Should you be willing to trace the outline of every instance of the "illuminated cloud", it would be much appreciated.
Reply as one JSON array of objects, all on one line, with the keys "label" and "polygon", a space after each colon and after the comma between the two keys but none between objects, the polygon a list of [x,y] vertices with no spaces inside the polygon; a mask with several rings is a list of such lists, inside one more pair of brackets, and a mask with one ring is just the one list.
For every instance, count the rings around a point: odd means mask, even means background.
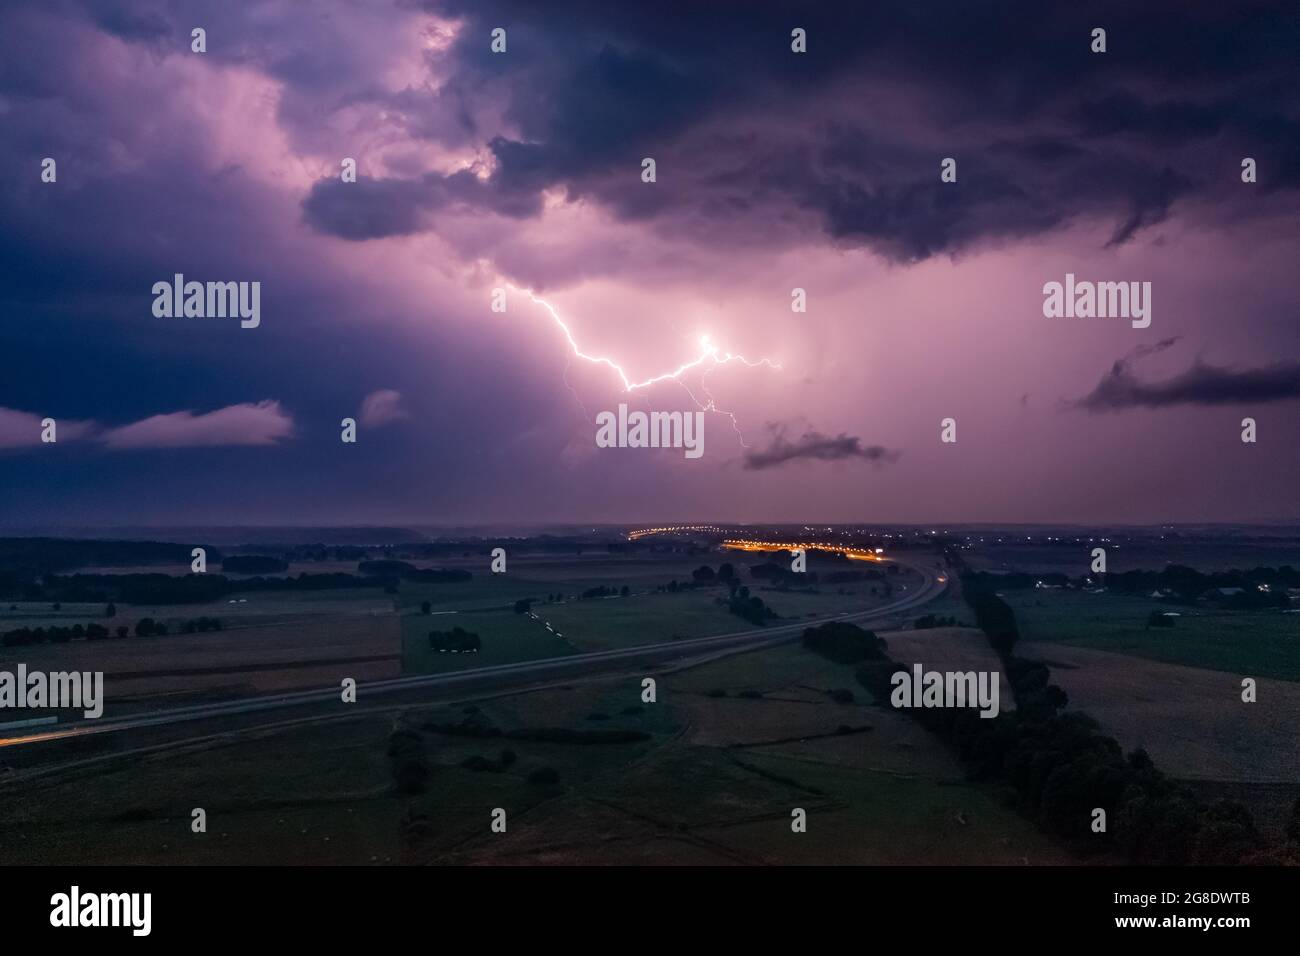
[{"label": "illuminated cloud", "polygon": [[360,424],[373,427],[381,426],[409,418],[409,414],[402,406],[400,393],[391,389],[380,389],[366,396],[362,403],[358,418]]},{"label": "illuminated cloud", "polygon": [[[42,424],[43,418],[56,416],[41,415],[0,407],[0,449],[18,448],[41,445]],[[95,427],[93,422],[86,421],[60,420],[56,419],[56,433],[58,442],[73,441],[85,438],[93,434]]]},{"label": "illuminated cloud", "polygon": [[107,431],[100,438],[109,448],[120,449],[273,445],[293,435],[294,425],[291,416],[283,410],[278,401],[267,400],[259,402],[239,404],[200,414],[184,411],[158,415]]}]

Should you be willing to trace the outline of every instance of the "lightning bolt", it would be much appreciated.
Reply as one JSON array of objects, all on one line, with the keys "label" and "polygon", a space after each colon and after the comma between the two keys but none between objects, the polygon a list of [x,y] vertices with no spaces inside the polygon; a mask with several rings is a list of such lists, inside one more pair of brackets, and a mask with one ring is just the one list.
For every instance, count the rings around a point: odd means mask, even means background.
[{"label": "lightning bolt", "polygon": [[[553,305],[529,289],[521,289],[507,283],[509,287],[524,294],[533,302],[546,310],[565,337],[572,356],[593,364],[606,366],[616,372],[625,393],[646,389],[661,382],[674,381],[681,385],[701,411],[715,412],[729,417],[743,447],[748,447],[734,413],[719,408],[707,387],[707,375],[718,367],[736,363],[752,368],[764,366],[779,371],[781,366],[766,358],[751,360],[742,355],[723,350],[712,342],[708,334],[700,336],[698,356],[673,369],[640,381],[633,381],[620,364],[606,356],[591,355],[583,351],[569,327]],[[708,402],[701,402],[682,378],[687,372],[702,366],[704,370],[699,384]]]}]

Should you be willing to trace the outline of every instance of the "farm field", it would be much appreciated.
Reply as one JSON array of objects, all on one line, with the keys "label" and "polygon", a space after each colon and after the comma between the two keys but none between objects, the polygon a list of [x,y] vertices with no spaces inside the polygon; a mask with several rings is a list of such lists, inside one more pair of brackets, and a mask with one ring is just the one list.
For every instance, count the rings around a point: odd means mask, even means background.
[{"label": "farm field", "polygon": [[986,671],[999,673],[999,711],[1006,712],[1014,709],[1015,702],[1000,659],[983,632],[974,628],[941,628],[882,632],[878,635],[886,640],[886,652],[891,659],[908,667],[920,662],[927,670],[960,671]]},{"label": "farm field", "polygon": [[1051,667],[1052,680],[1068,693],[1071,707],[1087,712],[1127,749],[1146,748],[1158,767],[1173,777],[1201,780],[1259,783],[1294,783],[1300,779],[1300,750],[1296,745],[1300,716],[1300,683],[1257,677],[1257,703],[1241,701],[1241,675],[1156,661],[1073,645],[1042,643],[1033,645],[1033,652]]},{"label": "farm field", "polygon": [[[1030,644],[1042,641],[1075,645],[1172,663],[1285,680],[1300,680],[1300,615],[1278,611],[1230,612],[1201,607],[1186,608],[1161,603],[1152,599],[1110,594],[1090,594],[1068,590],[1007,590],[1002,597],[1014,608],[1023,642],[1021,654],[1031,654]],[[1169,610],[1181,613],[1173,628],[1148,628],[1146,622],[1152,610]]]}]

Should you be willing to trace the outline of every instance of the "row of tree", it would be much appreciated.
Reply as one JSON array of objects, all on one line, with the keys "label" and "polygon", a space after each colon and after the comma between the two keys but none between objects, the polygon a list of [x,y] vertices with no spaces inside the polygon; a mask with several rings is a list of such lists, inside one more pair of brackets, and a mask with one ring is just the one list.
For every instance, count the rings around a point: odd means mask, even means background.
[{"label": "row of tree", "polygon": [[21,594],[7,596],[9,600],[94,603],[119,602],[149,606],[212,602],[240,592],[289,591],[312,591],[393,586],[399,579],[395,577],[356,575],[343,573],[301,574],[296,576],[231,579],[221,574],[189,574],[181,576],[158,573],[132,573],[119,575],[101,574],[47,575],[40,582],[26,586]]},{"label": "row of tree", "polygon": [[[133,632],[136,637],[166,636],[169,632],[169,627],[165,622],[157,621],[151,617],[144,617],[137,622],[133,630],[126,625],[120,625],[112,630],[98,623],[78,624],[66,627],[58,626],[14,629],[0,634],[0,645],[8,647],[36,645],[50,643],[65,643],[77,640],[95,641],[113,638],[122,639],[128,638]],[[222,630],[220,619],[209,617],[199,617],[182,621],[177,626],[177,633],[188,634]]]}]

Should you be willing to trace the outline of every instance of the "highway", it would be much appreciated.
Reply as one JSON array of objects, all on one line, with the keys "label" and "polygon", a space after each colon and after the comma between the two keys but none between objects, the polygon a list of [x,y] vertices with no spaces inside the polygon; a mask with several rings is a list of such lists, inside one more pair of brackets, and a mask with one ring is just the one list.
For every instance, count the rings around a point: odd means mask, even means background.
[{"label": "highway", "polygon": [[[46,749],[36,745],[70,742],[78,744],[95,735],[126,735],[127,731],[166,730],[200,722],[215,724],[222,733],[245,731],[267,724],[347,717],[353,708],[382,698],[395,705],[416,705],[442,698],[520,690],[561,680],[623,669],[636,665],[656,666],[797,640],[806,628],[834,620],[877,626],[934,599],[947,588],[946,579],[920,566],[908,564],[922,575],[925,582],[910,595],[878,608],[701,638],[686,639],[450,672],[358,683],[356,704],[343,704],[338,685],[320,689],[165,709],[114,719],[82,720],[52,729],[0,738],[0,753],[8,760],[18,753]],[[184,727],[191,737],[164,734],[162,740],[172,745],[191,739],[198,728]],[[84,756],[85,746],[76,746],[71,753]],[[108,749],[122,753],[123,744]]]}]

